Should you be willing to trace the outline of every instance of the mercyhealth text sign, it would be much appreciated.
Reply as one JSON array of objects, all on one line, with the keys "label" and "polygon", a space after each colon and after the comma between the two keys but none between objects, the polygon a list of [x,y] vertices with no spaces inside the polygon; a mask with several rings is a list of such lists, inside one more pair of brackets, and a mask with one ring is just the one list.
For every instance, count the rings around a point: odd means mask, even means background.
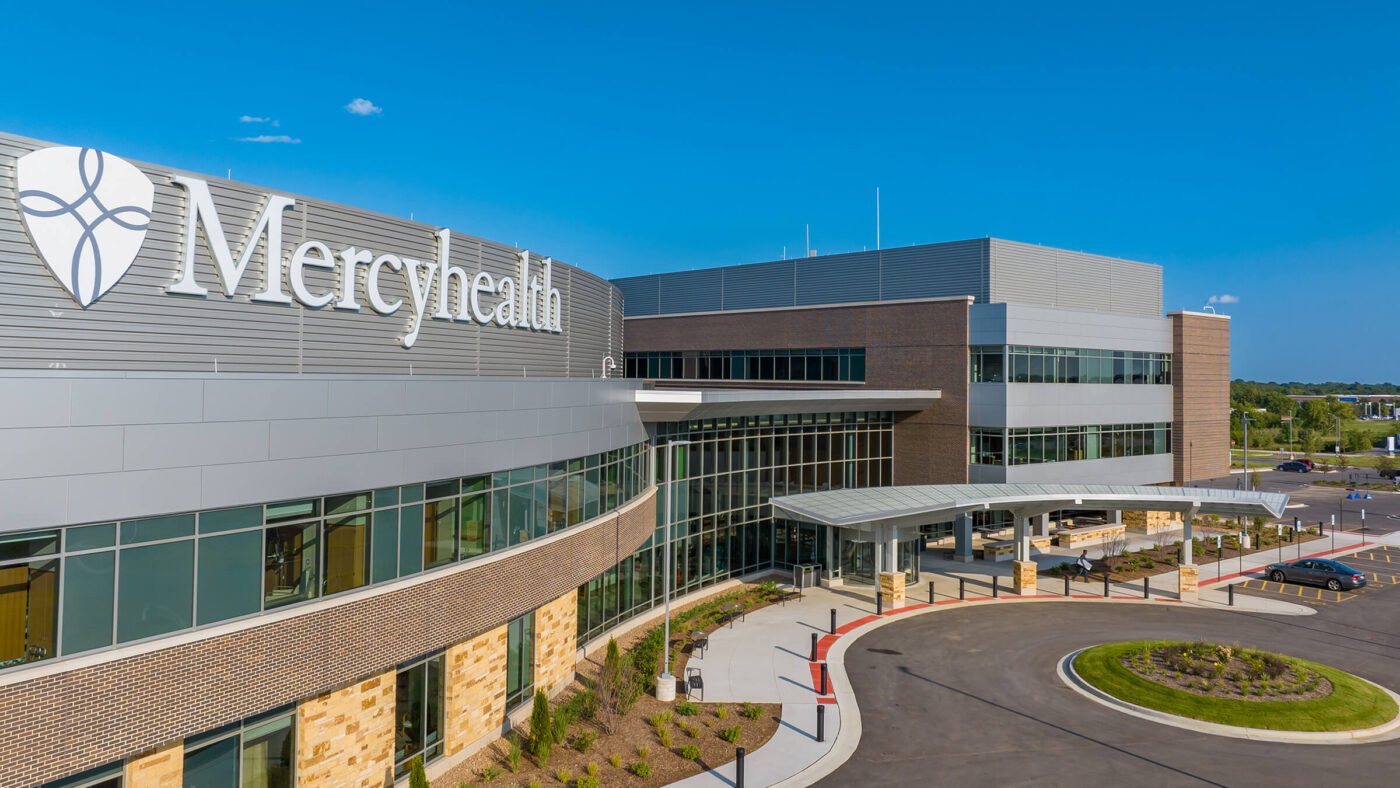
[{"label": "mercyhealth text sign", "polygon": [[[210,288],[196,279],[197,237],[203,236],[224,296],[234,298],[245,278],[256,249],[262,247],[267,264],[251,302],[360,312],[362,300],[378,315],[405,314],[408,328],[399,340],[404,348],[412,348],[425,318],[485,325],[562,334],[562,293],[552,286],[553,258],[545,258],[532,275],[528,250],[518,250],[515,277],[470,271],[450,264],[451,234],[449,229],[436,230],[436,261],[425,261],[355,245],[337,248],[318,240],[305,240],[284,259],[281,255],[284,212],[296,205],[294,198],[268,193],[252,229],[237,248],[231,246],[206,180],[177,174],[170,178],[183,191],[186,202],[182,249],[176,281],[165,290],[172,295],[208,297]],[[115,285],[136,257],[152,218],[152,183],[128,161],[92,149],[57,147],[39,149],[17,159],[18,202],[31,243],[59,284],[85,309]],[[306,281],[308,267],[337,274],[337,287],[317,290]],[[408,298],[385,299],[381,289],[386,277],[403,277]]]}]

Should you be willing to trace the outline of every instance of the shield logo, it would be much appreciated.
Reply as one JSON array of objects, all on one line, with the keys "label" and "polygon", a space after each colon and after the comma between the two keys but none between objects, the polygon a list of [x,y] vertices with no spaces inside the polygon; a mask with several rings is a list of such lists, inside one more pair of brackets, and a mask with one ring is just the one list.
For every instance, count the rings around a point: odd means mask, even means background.
[{"label": "shield logo", "polygon": [[16,182],[21,213],[31,242],[55,278],[83,308],[88,306],[113,287],[130,267],[141,247],[149,226],[154,194],[153,184],[139,169],[124,160],[90,148],[54,147],[34,151],[17,159]]}]

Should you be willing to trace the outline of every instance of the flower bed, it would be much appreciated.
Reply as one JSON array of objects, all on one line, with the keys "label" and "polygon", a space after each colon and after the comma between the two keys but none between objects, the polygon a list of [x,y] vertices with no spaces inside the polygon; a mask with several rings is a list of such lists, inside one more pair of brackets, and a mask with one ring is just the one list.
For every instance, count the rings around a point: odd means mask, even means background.
[{"label": "flower bed", "polygon": [[1391,695],[1373,684],[1339,670],[1305,660],[1233,646],[1199,642],[1157,641],[1133,641],[1100,645],[1082,651],[1073,662],[1074,671],[1084,680],[1112,696],[1143,707],[1203,721],[1248,728],[1293,731],[1346,731],[1373,727],[1394,720],[1400,711]]}]

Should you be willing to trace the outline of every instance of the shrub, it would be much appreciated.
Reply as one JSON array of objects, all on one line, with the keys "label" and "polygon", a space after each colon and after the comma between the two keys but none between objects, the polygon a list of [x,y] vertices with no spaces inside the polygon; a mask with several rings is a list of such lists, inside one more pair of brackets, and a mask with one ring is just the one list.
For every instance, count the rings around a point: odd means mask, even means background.
[{"label": "shrub", "polygon": [[538,778],[532,778],[528,784],[528,788],[543,788],[542,784]]},{"label": "shrub", "polygon": [[482,769],[481,774],[483,781],[489,782],[494,780],[502,774],[502,770],[494,765],[488,765]]},{"label": "shrub", "polygon": [[596,762],[590,762],[586,767],[586,771],[589,776],[596,776],[599,767]]},{"label": "shrub", "polygon": [[551,753],[554,742],[553,736],[554,732],[547,696],[542,689],[536,691],[530,723],[531,740],[530,745],[532,753],[541,767],[545,765]]},{"label": "shrub", "polygon": [[762,714],[763,710],[761,706],[747,702],[746,701],[741,715],[750,720],[757,720]]},{"label": "shrub", "polygon": [[608,757],[610,764],[614,767],[620,767],[622,761],[621,756],[615,754]]},{"label": "shrub", "polygon": [[507,754],[507,762],[512,773],[518,773],[522,754],[522,743],[517,732],[512,731],[509,738],[509,748]]},{"label": "shrub", "polygon": [[615,639],[609,638],[605,656],[596,685],[597,706],[602,713],[602,724],[605,731],[612,733],[615,725],[616,716],[623,697],[624,685],[624,672],[621,654]]},{"label": "shrub", "polygon": [[650,748],[646,746],[642,746],[637,749],[637,753],[640,759],[645,759],[649,756],[650,752]]},{"label": "shrub", "polygon": [[699,706],[689,701],[685,701],[677,705],[675,709],[676,713],[682,716],[694,716],[700,713]]},{"label": "shrub", "polygon": [[718,719],[723,720],[727,717],[728,711],[727,706],[721,705],[715,709],[715,715]]},{"label": "shrub", "polygon": [[572,776],[568,770],[560,768],[562,769],[557,770],[555,774],[556,779],[562,784],[567,784],[572,778]]},{"label": "shrub", "polygon": [[698,726],[691,725],[684,728],[687,735],[691,738],[697,737],[698,733]]},{"label": "shrub", "polygon": [[651,776],[651,768],[647,762],[643,761],[638,761],[637,763],[633,764],[632,769],[633,774],[642,778],[647,778]]},{"label": "shrub", "polygon": [[700,756],[700,752],[697,746],[693,745],[685,745],[680,752],[681,757],[692,761],[697,760]]},{"label": "shrub", "polygon": [[409,782],[410,788],[431,788],[425,772],[421,757],[415,757],[410,764],[410,777]]},{"label": "shrub", "polygon": [[655,713],[647,720],[651,726],[659,730],[664,725],[666,721],[661,713]]},{"label": "shrub", "polygon": [[673,718],[672,712],[668,710],[661,713],[662,720],[665,722],[670,722]]},{"label": "shrub", "polygon": [[595,776],[580,776],[575,784],[577,788],[599,788],[600,784],[600,780]]},{"label": "shrub", "polygon": [[555,711],[552,721],[552,732],[554,742],[561,744],[566,744],[568,739],[568,729],[572,721],[570,718],[566,709],[560,708]]},{"label": "shrub", "polygon": [[670,729],[666,728],[659,729],[659,740],[663,747],[671,748],[672,740]]},{"label": "shrub", "polygon": [[720,732],[719,736],[726,741],[732,744],[737,742],[741,734],[741,727],[737,725],[725,729]]},{"label": "shrub", "polygon": [[579,734],[575,739],[573,745],[576,750],[581,753],[587,753],[593,745],[596,739],[596,734],[590,731],[586,731]]}]

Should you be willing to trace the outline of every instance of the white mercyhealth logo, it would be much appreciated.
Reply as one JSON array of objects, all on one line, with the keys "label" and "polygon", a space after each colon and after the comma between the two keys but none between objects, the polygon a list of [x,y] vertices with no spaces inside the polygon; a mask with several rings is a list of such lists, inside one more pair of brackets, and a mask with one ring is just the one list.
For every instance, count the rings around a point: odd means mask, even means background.
[{"label": "white mercyhealth logo", "polygon": [[144,240],[150,220],[154,191],[151,181],[133,165],[121,159],[90,148],[54,147],[31,152],[17,160],[16,188],[25,225],[35,248],[58,282],[85,308],[113,287],[130,267]]}]

